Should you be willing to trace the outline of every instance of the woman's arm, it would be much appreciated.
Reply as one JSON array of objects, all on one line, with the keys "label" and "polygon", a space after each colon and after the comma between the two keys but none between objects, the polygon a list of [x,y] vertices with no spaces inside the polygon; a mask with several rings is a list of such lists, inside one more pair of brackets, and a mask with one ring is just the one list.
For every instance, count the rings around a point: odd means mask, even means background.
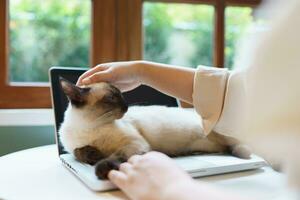
[{"label": "woman's arm", "polygon": [[142,84],[145,84],[171,96],[173,96],[187,102],[192,103],[193,82],[194,78],[195,70],[190,68],[181,67],[150,62],[144,61],[130,61],[128,62],[121,62],[107,63],[101,64],[91,69],[82,75],[78,80],[78,84],[89,84],[103,81],[112,83],[123,91],[131,90],[137,87]]},{"label": "woman's arm", "polygon": [[193,86],[195,70],[190,68],[174,66],[162,64],[148,62],[144,62],[142,65],[142,71],[141,76],[144,84],[157,89],[158,90],[171,96],[173,96],[182,100],[189,103],[192,103]]}]

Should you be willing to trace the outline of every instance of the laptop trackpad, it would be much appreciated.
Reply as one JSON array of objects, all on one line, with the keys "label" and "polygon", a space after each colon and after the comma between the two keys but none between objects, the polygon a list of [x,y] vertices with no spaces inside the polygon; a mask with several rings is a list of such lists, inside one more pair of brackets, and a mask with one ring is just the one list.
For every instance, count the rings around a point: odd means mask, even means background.
[{"label": "laptop trackpad", "polygon": [[[198,155],[194,155],[196,156],[190,156],[180,157],[174,158],[174,159],[176,163],[180,167],[184,170],[189,172],[190,171],[195,171],[201,169],[209,168],[217,166],[217,165],[212,163],[212,162],[205,161],[204,159],[200,159],[202,158]],[[200,158],[199,160],[199,156]]]}]

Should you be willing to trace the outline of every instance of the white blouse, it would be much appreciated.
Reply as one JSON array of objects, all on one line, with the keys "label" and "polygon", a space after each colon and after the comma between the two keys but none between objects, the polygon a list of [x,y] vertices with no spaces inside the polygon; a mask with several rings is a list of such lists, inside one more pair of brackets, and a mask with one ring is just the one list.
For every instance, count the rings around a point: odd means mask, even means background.
[{"label": "white blouse", "polygon": [[224,69],[214,68],[199,66],[194,76],[193,104],[200,117],[204,132],[206,135],[213,130],[222,134],[233,136],[250,145],[255,153],[259,154],[272,163],[283,163],[290,178],[290,182],[300,190],[300,11],[300,1],[297,0],[286,3],[274,10],[280,10],[279,15],[272,15],[273,19],[270,24],[267,31],[254,38],[254,41],[244,43],[238,51],[238,55],[235,61],[236,68],[243,67],[238,70],[230,72]]}]

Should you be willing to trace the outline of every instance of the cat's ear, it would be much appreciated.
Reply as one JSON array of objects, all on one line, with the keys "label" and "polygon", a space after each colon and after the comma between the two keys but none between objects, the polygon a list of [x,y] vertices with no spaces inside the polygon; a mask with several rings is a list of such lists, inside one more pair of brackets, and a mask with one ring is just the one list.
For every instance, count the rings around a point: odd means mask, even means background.
[{"label": "cat's ear", "polygon": [[85,105],[87,100],[87,96],[90,90],[90,88],[83,88],[79,87],[72,83],[62,77],[59,77],[59,81],[62,89],[64,93],[65,93],[72,105],[74,105],[78,107]]}]

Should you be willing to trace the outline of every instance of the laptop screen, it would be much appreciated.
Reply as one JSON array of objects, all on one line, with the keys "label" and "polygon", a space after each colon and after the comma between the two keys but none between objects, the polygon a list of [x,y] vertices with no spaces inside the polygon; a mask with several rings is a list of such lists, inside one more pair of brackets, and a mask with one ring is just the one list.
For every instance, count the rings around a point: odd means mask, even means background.
[{"label": "laptop screen", "polygon": [[[59,77],[62,77],[74,83],[76,83],[79,76],[85,72],[87,68],[63,67],[52,67],[49,71],[50,80],[51,84],[52,102],[55,118],[56,142],[57,140],[59,154],[67,153],[63,149],[63,147],[59,139],[58,131],[61,124],[63,122],[64,114],[68,104],[67,98],[62,91],[59,82]],[[132,105],[163,105],[167,106],[174,107],[178,106],[177,100],[174,98],[164,94],[152,88],[143,85],[129,92],[123,93],[125,99],[129,106]]]}]

